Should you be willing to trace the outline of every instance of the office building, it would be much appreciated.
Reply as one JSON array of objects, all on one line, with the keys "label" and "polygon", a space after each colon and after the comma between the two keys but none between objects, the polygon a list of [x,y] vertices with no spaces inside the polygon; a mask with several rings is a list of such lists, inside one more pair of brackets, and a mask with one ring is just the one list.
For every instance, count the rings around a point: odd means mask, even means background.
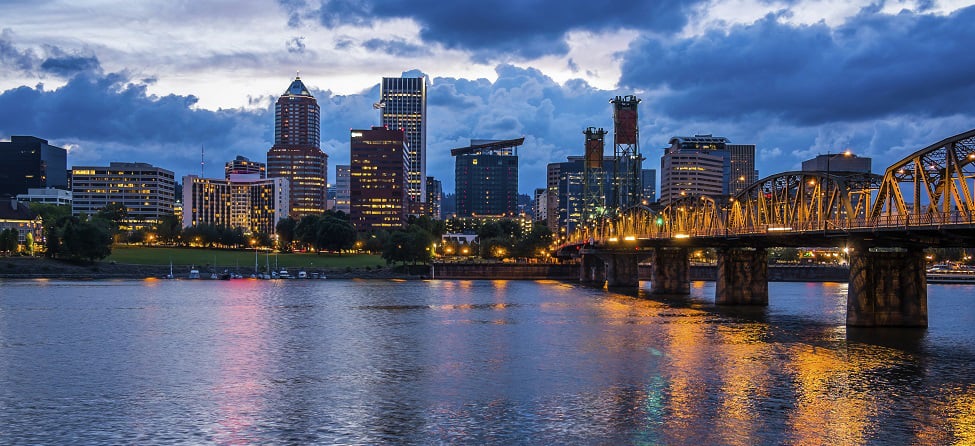
[{"label": "office building", "polygon": [[326,207],[327,179],[327,156],[320,148],[320,109],[317,102],[298,76],[275,104],[275,143],[267,153],[267,178],[285,178],[289,180],[290,194],[290,216],[297,218],[305,215],[322,213]]},{"label": "office building", "polygon": [[809,160],[802,161],[802,171],[846,172],[851,172],[870,173],[872,168],[872,158],[866,157],[860,157],[848,151],[842,153],[821,155]]},{"label": "office building", "polygon": [[358,231],[389,230],[403,227],[407,220],[408,202],[406,186],[406,179],[409,163],[404,131],[388,129],[384,127],[374,127],[367,129],[350,131],[350,159],[351,159],[349,188],[350,192],[350,221]]},{"label": "office building", "polygon": [[462,218],[469,217],[513,217],[518,215],[518,160],[517,147],[524,143],[524,138],[507,140],[473,140],[470,146],[451,150],[451,155],[455,157],[455,188],[457,216]]},{"label": "office building", "polygon": [[[560,237],[564,237],[573,231],[581,224],[584,212],[586,182],[585,171],[586,156],[569,156],[565,162],[547,164],[547,175],[546,199],[547,207],[547,225],[552,232]],[[615,157],[605,156],[602,161],[602,177],[590,178],[589,181],[602,181],[602,190],[611,191],[613,179],[612,168],[615,163]],[[603,202],[613,203],[611,199]],[[593,161],[590,156],[589,163]]]},{"label": "office building", "polygon": [[405,133],[409,166],[407,178],[407,192],[409,200],[418,203],[425,202],[427,198],[426,189],[426,109],[427,105],[426,88],[426,81],[425,77],[405,78],[390,78],[384,77],[381,82],[380,101],[377,105],[381,107],[381,125],[392,130],[402,129]]},{"label": "office building", "polygon": [[426,188],[427,198],[426,202],[427,206],[427,214],[433,218],[439,220],[443,218],[442,213],[442,200],[443,196],[442,189],[442,184],[440,180],[438,180],[431,176],[426,178]]},{"label": "office building", "polygon": [[174,172],[145,163],[112,162],[107,166],[74,166],[72,170],[72,213],[76,216],[83,214],[92,215],[110,204],[118,204],[125,207],[128,215],[121,228],[125,230],[152,229],[164,215],[174,214],[175,188]]},{"label": "office building", "polygon": [[642,204],[647,205],[656,202],[656,169],[641,169],[641,175],[642,177],[641,182],[643,190],[642,195]]},{"label": "office building", "polygon": [[183,201],[182,223],[183,227],[202,225],[224,226],[231,228],[241,228],[245,234],[274,234],[277,221],[288,216],[289,208],[289,181],[285,178],[261,178],[257,172],[250,174],[232,174],[226,179],[210,179],[189,175],[183,177]]},{"label": "office building", "polygon": [[30,136],[12,136],[10,142],[0,142],[0,157],[3,161],[0,165],[0,196],[14,197],[19,194],[27,193],[29,188],[43,188],[50,187],[68,189],[66,158],[66,149],[50,145],[46,140]]},{"label": "office building", "polygon": [[266,164],[259,162],[249,160],[247,157],[241,156],[237,156],[234,160],[230,161],[225,164],[225,179],[229,179],[230,175],[253,174],[259,175],[259,178],[266,178]]},{"label": "office building", "polygon": [[548,193],[547,188],[537,188],[534,190],[533,207],[533,221],[545,222],[547,225],[548,205],[547,206]]},{"label": "office building", "polygon": [[350,214],[350,165],[336,165],[335,186],[334,184],[335,196],[335,210],[343,212],[346,214]]},{"label": "office building", "polygon": [[67,190],[48,187],[50,188],[30,188],[26,194],[19,194],[16,196],[17,200],[25,202],[40,203],[58,205],[71,206],[72,202],[72,196],[71,191]]},{"label": "office building", "polygon": [[755,169],[755,145],[731,144],[727,138],[713,136],[708,134],[689,137],[673,137],[661,160],[660,203],[664,205],[682,197],[707,195],[713,197],[735,195],[757,180],[758,173]]}]

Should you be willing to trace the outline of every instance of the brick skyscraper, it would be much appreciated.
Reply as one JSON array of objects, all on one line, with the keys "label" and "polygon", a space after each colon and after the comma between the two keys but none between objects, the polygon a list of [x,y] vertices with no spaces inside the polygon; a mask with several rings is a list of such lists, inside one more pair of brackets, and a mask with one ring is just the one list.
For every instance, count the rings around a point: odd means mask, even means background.
[{"label": "brick skyscraper", "polygon": [[277,101],[275,107],[275,139],[273,147],[267,152],[267,178],[286,177],[290,183],[290,215],[297,218],[303,215],[321,213],[326,209],[327,155],[320,149],[320,109],[315,99],[297,75],[286,91]]}]

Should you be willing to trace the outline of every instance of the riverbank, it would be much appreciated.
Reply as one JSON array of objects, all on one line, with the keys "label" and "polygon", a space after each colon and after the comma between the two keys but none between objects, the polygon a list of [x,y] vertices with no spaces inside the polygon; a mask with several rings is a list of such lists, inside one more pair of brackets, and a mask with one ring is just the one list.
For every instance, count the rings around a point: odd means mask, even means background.
[{"label": "riverbank", "polygon": [[[0,259],[0,279],[64,279],[85,280],[108,279],[139,279],[164,277],[170,273],[170,265],[128,264],[108,261],[87,263],[74,263],[37,257],[9,257]],[[304,269],[307,273],[318,272],[331,279],[417,279],[425,277],[425,273],[413,270],[408,272],[400,267],[367,266],[363,267],[348,267]],[[172,270],[175,278],[187,278],[190,270],[189,265],[173,265]],[[211,271],[205,266],[198,266],[199,270],[206,278]],[[296,274],[298,270],[294,268],[291,273]],[[241,273],[245,275],[245,270],[241,268]]]}]

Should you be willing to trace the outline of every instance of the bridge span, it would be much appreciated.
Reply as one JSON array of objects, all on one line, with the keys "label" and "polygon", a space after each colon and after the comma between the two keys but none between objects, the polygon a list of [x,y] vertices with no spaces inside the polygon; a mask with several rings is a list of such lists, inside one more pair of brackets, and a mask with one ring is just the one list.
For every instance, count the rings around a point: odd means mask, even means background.
[{"label": "bridge span", "polygon": [[658,210],[637,206],[575,232],[566,247],[580,258],[580,281],[604,283],[611,287],[638,287],[637,264],[648,261],[652,263],[651,292],[658,294],[689,294],[689,249],[703,247],[716,248],[718,255],[716,303],[720,305],[768,305],[767,249],[771,247],[845,247],[851,259],[847,319],[848,326],[928,326],[925,247],[970,247],[975,245],[975,129],[930,145],[889,166],[883,176],[868,173],[827,171],[784,172],[761,179],[737,195],[728,197],[686,196]]}]

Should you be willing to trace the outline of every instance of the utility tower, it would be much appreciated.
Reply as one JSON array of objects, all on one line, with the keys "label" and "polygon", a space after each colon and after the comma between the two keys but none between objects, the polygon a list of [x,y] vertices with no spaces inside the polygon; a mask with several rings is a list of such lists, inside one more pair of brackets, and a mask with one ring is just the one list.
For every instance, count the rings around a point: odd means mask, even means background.
[{"label": "utility tower", "polygon": [[603,217],[606,212],[606,201],[604,187],[606,176],[603,162],[604,158],[604,137],[607,132],[602,128],[589,127],[583,132],[585,136],[585,154],[583,174],[583,199],[581,217],[581,227],[592,228],[597,220]]},{"label": "utility tower", "polygon": [[610,101],[614,106],[614,161],[612,186],[613,190],[611,206],[620,211],[640,203],[642,198],[641,173],[643,158],[639,151],[638,116],[638,104],[642,101],[632,94],[625,96],[617,96]]}]

